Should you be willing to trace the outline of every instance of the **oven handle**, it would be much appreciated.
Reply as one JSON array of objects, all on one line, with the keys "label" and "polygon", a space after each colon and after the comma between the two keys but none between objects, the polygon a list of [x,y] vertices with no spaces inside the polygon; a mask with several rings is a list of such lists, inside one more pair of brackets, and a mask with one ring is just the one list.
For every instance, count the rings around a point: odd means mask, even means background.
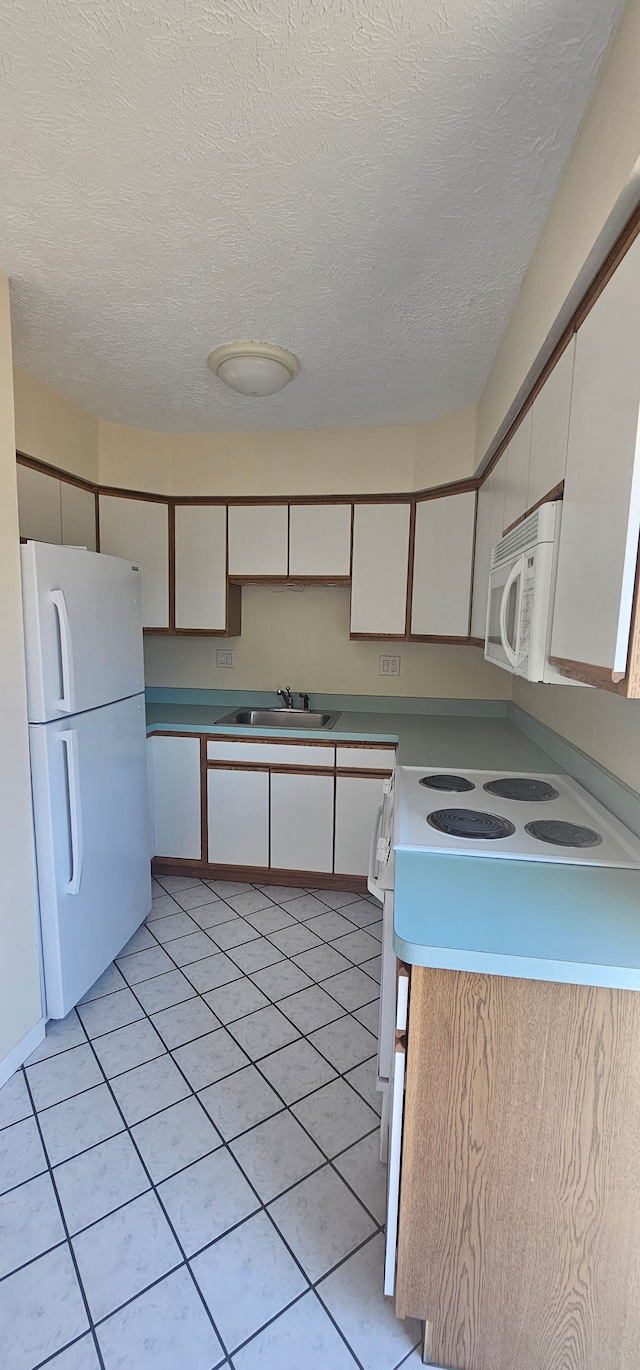
[{"label": "oven handle", "polygon": [[375,869],[377,863],[376,858],[377,847],[380,828],[383,812],[383,804],[377,810],[373,826],[369,860],[369,882],[378,887]]},{"label": "oven handle", "polygon": [[513,567],[508,577],[503,590],[500,606],[500,634],[502,646],[508,661],[513,668],[516,663],[516,653],[512,648],[508,640],[506,630],[506,616],[509,593],[513,584],[522,573],[522,558],[519,558]]}]

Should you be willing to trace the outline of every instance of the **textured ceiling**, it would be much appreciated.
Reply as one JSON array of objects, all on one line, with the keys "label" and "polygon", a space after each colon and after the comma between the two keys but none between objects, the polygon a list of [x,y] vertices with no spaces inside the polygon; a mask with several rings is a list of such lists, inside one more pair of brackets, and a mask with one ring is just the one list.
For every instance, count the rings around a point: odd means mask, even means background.
[{"label": "textured ceiling", "polygon": [[[291,428],[415,423],[476,402],[590,95],[623,0],[3,0],[0,9],[0,263],[12,278],[15,360],[100,418],[167,430]],[[216,344],[240,338],[275,341],[300,355],[299,379],[275,397],[255,401],[232,394],[208,372],[205,357]]]}]

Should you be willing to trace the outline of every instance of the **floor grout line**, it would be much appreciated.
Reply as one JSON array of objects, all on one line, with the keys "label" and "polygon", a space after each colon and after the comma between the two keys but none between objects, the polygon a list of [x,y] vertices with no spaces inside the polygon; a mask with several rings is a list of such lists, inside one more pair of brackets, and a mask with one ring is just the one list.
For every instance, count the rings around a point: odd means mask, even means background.
[{"label": "floor grout line", "polygon": [[[235,1019],[225,1022],[217,1018],[213,1009],[206,1003],[205,994],[214,992],[214,990],[206,991],[198,991],[186,974],[189,965],[198,965],[197,961],[188,963],[184,966],[175,961],[169,949],[172,941],[181,940],[177,938],[172,938],[166,943],[162,943],[154,933],[152,923],[159,920],[152,920],[150,924],[145,923],[140,926],[145,926],[153,939],[156,946],[160,946],[165,952],[172,964],[170,970],[164,971],[158,976],[150,976],[149,980],[158,980],[175,969],[182,974],[194,993],[184,1000],[179,1000],[174,1004],[166,1005],[166,1009],[177,1008],[182,1004],[194,1003],[198,1000],[205,1004],[214,1017],[216,1026],[184,1042],[180,1042],[178,1046],[172,1048],[168,1047],[166,1042],[153,1020],[154,1014],[163,1013],[165,1009],[153,1010],[153,1013],[145,1009],[137,992],[138,986],[142,987],[148,980],[142,980],[132,984],[128,982],[119,965],[117,967],[123,976],[125,985],[93,1000],[87,1000],[85,1004],[98,1003],[102,1000],[108,1000],[112,994],[120,992],[126,986],[137,1003],[142,1016],[134,1019],[129,1023],[123,1024],[115,1028],[107,1028],[106,1032],[100,1032],[90,1036],[89,1032],[82,1021],[80,1014],[76,1013],[76,1018],[85,1041],[74,1045],[88,1045],[96,1062],[101,1078],[101,1083],[89,1086],[84,1090],[56,1101],[40,1110],[36,1109],[33,1094],[27,1078],[27,1071],[22,1072],[27,1080],[28,1095],[33,1108],[33,1114],[35,1118],[39,1136],[45,1153],[46,1169],[39,1172],[40,1175],[48,1173],[53,1184],[57,1202],[60,1210],[64,1229],[66,1235],[64,1240],[48,1250],[54,1250],[58,1246],[63,1246],[65,1241],[70,1248],[76,1274],[78,1279],[87,1316],[89,1320],[91,1333],[102,1370],[104,1370],[104,1365],[97,1340],[96,1328],[148,1291],[153,1288],[177,1270],[186,1266],[201,1302],[222,1348],[224,1362],[233,1365],[232,1357],[258,1336],[289,1309],[309,1292],[313,1292],[319,1300],[321,1306],[355,1361],[356,1365],[362,1370],[367,1370],[349,1342],[347,1337],[330,1311],[323,1302],[321,1297],[317,1292],[317,1287],[344,1264],[383,1232],[383,1226],[370,1211],[364,1201],[337,1168],[335,1164],[339,1159],[368,1138],[376,1133],[379,1127],[379,1118],[375,1115],[375,1123],[371,1128],[351,1141],[333,1156],[328,1155],[323,1147],[304,1124],[296,1115],[293,1110],[299,1104],[319,1093],[329,1085],[333,1085],[338,1081],[344,1081],[352,1091],[354,1098],[358,1100],[371,1110],[372,1116],[376,1114],[376,1110],[372,1108],[366,1096],[360,1092],[350,1080],[346,1078],[349,1073],[374,1060],[375,1052],[361,1061],[357,1061],[343,1069],[338,1070],[334,1064],[321,1050],[315,1042],[310,1041],[310,1034],[321,1031],[325,1027],[330,1027],[336,1024],[343,1024],[344,1020],[350,1019],[352,1023],[372,1037],[372,1040],[375,1044],[375,1037],[355,1016],[356,1012],[370,1004],[374,1003],[379,997],[379,987],[373,976],[368,976],[375,992],[365,1004],[358,1004],[356,1009],[349,1009],[332,995],[326,988],[325,992],[337,1006],[337,1016],[328,1022],[304,1032],[289,1018],[285,1010],[278,1007],[282,999],[294,999],[297,994],[304,994],[305,990],[315,987],[325,989],[323,982],[309,976],[311,983],[301,990],[282,996],[280,1001],[275,1000],[260,987],[255,985],[269,1002],[262,1008],[270,1007],[276,1008],[284,1019],[293,1026],[298,1035],[290,1043],[286,1043],[256,1060],[251,1057],[244,1049],[241,1042],[235,1036],[233,1030],[234,1025],[238,1024],[263,1010],[257,1009],[240,1015]],[[55,1168],[50,1162],[38,1116],[38,1112],[45,1113],[50,1109],[56,1107],[58,1103],[63,1103],[88,1093],[102,1084],[106,1087],[115,1106],[122,1123],[122,1128],[110,1137],[121,1136],[123,1132],[128,1133],[148,1181],[148,1187],[142,1193],[147,1194],[152,1191],[159,1203],[181,1256],[180,1262],[166,1271],[156,1279],[112,1310],[102,1318],[94,1322],[82,1282],[72,1243],[74,1238],[87,1231],[102,1222],[113,1213],[121,1211],[142,1195],[136,1195],[117,1206],[101,1217],[94,1220],[76,1233],[71,1238],[55,1182],[54,1170],[67,1162],[94,1150],[110,1138],[104,1138],[70,1157],[66,1157],[64,1161],[58,1162]],[[205,1299],[200,1290],[190,1265],[196,1258],[221,1242],[234,1231],[241,1227],[259,1212],[266,1214],[279,1239],[294,1261],[305,1281],[306,1287],[304,1291],[277,1312],[257,1329],[231,1352],[227,1348]],[[187,1091],[186,1099],[196,1098],[204,1115],[214,1128],[216,1133],[220,1138],[219,1145],[197,1157],[195,1161],[190,1161],[156,1183],[152,1178],[143,1156],[137,1144],[133,1129],[140,1123],[146,1122],[161,1115],[185,1100],[174,1101],[142,1119],[137,1120],[136,1123],[129,1124],[110,1081],[115,1081],[125,1075],[154,1060],[162,1060],[166,1055],[170,1058],[182,1077]],[[315,1282],[311,1280],[304,1270],[299,1260],[275,1222],[268,1208],[307,1180],[327,1168],[330,1168],[345,1187],[373,1225],[372,1231],[356,1246],[326,1271],[322,1273]],[[163,1202],[157,1186],[163,1184],[165,1179],[170,1179],[211,1156],[215,1155],[223,1149],[228,1153],[255,1197],[257,1206],[252,1214],[248,1214],[195,1252],[191,1256],[187,1256],[186,1249],[180,1240]],[[263,1200],[242,1165],[238,1160],[233,1150],[233,1144],[258,1129],[272,1118],[280,1117],[283,1113],[287,1113],[304,1132],[316,1148],[321,1158],[319,1164],[270,1199]],[[215,1085],[231,1078],[242,1071],[252,1067],[257,1070],[259,1074],[273,1092],[280,1105],[276,1111],[227,1140],[219,1132],[215,1125],[215,1120],[208,1112],[200,1096],[205,1091]],[[334,1073],[331,1079],[288,1103],[284,1099],[277,1088],[261,1069],[261,1063],[278,1054],[289,1046],[302,1041],[309,1042],[320,1058],[325,1061]],[[184,1046],[188,1046],[207,1037],[210,1032],[214,1033],[222,1030],[226,1032],[228,1036],[244,1053],[247,1059],[243,1064],[235,1070],[220,1077],[209,1085],[202,1086],[198,1089],[193,1085],[175,1057],[174,1053]],[[134,1027],[145,1020],[149,1022],[156,1033],[163,1047],[162,1051],[156,1056],[149,1058],[149,1061],[138,1062],[136,1065],[127,1067],[111,1076],[107,1074],[94,1043],[99,1041],[112,1032],[116,1033],[128,1027]],[[281,961],[273,963],[274,967],[282,963],[300,970],[292,956],[284,952],[272,941],[270,936],[254,928],[253,924],[246,923],[252,932],[259,934],[249,939],[247,943],[238,943],[237,947],[249,945],[255,940],[257,944],[261,940],[268,941],[280,953]],[[218,954],[227,955],[229,960],[235,965],[232,954],[235,948],[224,949],[218,946],[212,937],[208,937],[212,944],[212,950],[210,954],[214,956]],[[246,971],[238,965],[240,976],[236,979],[225,983],[234,984],[242,980],[254,986],[252,975],[259,973],[258,971]],[[64,1055],[73,1048],[69,1047],[45,1057],[42,1062],[33,1062],[34,1066],[40,1064],[45,1065],[47,1061],[55,1060],[56,1057]],[[194,933],[184,933],[179,936],[189,936],[194,935],[198,932],[204,932],[207,936],[209,929],[201,928],[194,921]],[[43,1367],[54,1357],[68,1347],[59,1347],[45,1361],[39,1362]],[[320,939],[317,949],[334,946],[330,939]],[[349,969],[356,970],[362,968],[357,964],[352,963],[344,972],[334,972],[333,975],[346,973]],[[31,1264],[47,1253],[42,1252],[18,1269],[23,1269],[25,1265]],[[250,915],[240,914],[237,910],[233,910],[233,917],[243,918],[245,922]],[[341,911],[329,905],[325,905],[326,912],[340,913]],[[27,1179],[6,1192],[10,1193],[28,1183]],[[366,927],[360,927],[354,923],[352,932],[366,931]],[[396,1370],[413,1353],[409,1351],[402,1362],[396,1362]],[[183,912],[190,916],[191,911],[178,906],[177,912]],[[307,926],[303,920],[297,920],[292,926]],[[139,948],[141,955],[147,950],[154,950],[154,947]],[[218,1360],[212,1370],[216,1370],[221,1363]],[[285,929],[273,929],[274,933],[289,930]],[[118,961],[126,961],[127,957],[119,956]],[[206,952],[199,960],[207,959],[208,955]],[[70,1346],[80,1339],[76,1337],[72,1343],[66,1345]],[[340,933],[340,936],[350,936],[350,933]],[[217,902],[221,903],[226,902],[219,897]],[[137,955],[137,952],[132,952],[127,955]],[[165,916],[171,917],[176,915],[171,913]],[[38,1177],[34,1175],[28,1178],[33,1179]],[[213,926],[224,926],[224,924],[217,924]],[[341,915],[347,922],[346,915]],[[256,914],[263,911],[265,910],[257,910]],[[281,907],[274,903],[273,907]],[[319,917],[325,914],[313,915]],[[223,986],[217,986],[214,988],[223,988]],[[358,896],[354,896],[354,903]],[[25,1120],[16,1120],[17,1123]],[[8,1127],[15,1126],[9,1123]],[[330,975],[327,979],[334,978]],[[368,974],[364,970],[362,974]]]}]

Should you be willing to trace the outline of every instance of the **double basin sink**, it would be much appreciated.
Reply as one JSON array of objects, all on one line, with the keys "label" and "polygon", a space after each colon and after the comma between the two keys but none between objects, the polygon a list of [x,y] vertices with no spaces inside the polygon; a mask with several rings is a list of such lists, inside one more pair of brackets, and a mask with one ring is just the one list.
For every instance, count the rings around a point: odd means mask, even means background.
[{"label": "double basin sink", "polygon": [[302,729],[328,729],[333,727],[339,716],[339,712],[324,712],[283,707],[279,708],[245,708],[236,709],[217,721],[221,725],[231,725],[250,726],[258,728],[276,727]]}]

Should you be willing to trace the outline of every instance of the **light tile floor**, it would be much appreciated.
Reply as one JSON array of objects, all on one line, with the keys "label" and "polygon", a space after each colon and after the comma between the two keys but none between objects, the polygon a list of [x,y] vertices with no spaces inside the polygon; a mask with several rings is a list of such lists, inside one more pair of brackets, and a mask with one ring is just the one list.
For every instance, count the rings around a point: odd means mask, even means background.
[{"label": "light tile floor", "polygon": [[378,1159],[379,1096],[374,1092],[381,912],[375,901],[348,893],[167,877],[154,884],[153,911],[117,959],[64,1022],[50,1023],[45,1042],[0,1092],[0,1365],[15,1370],[211,1370],[393,1370],[420,1365],[417,1323],[397,1321],[382,1291],[385,1172]]}]

